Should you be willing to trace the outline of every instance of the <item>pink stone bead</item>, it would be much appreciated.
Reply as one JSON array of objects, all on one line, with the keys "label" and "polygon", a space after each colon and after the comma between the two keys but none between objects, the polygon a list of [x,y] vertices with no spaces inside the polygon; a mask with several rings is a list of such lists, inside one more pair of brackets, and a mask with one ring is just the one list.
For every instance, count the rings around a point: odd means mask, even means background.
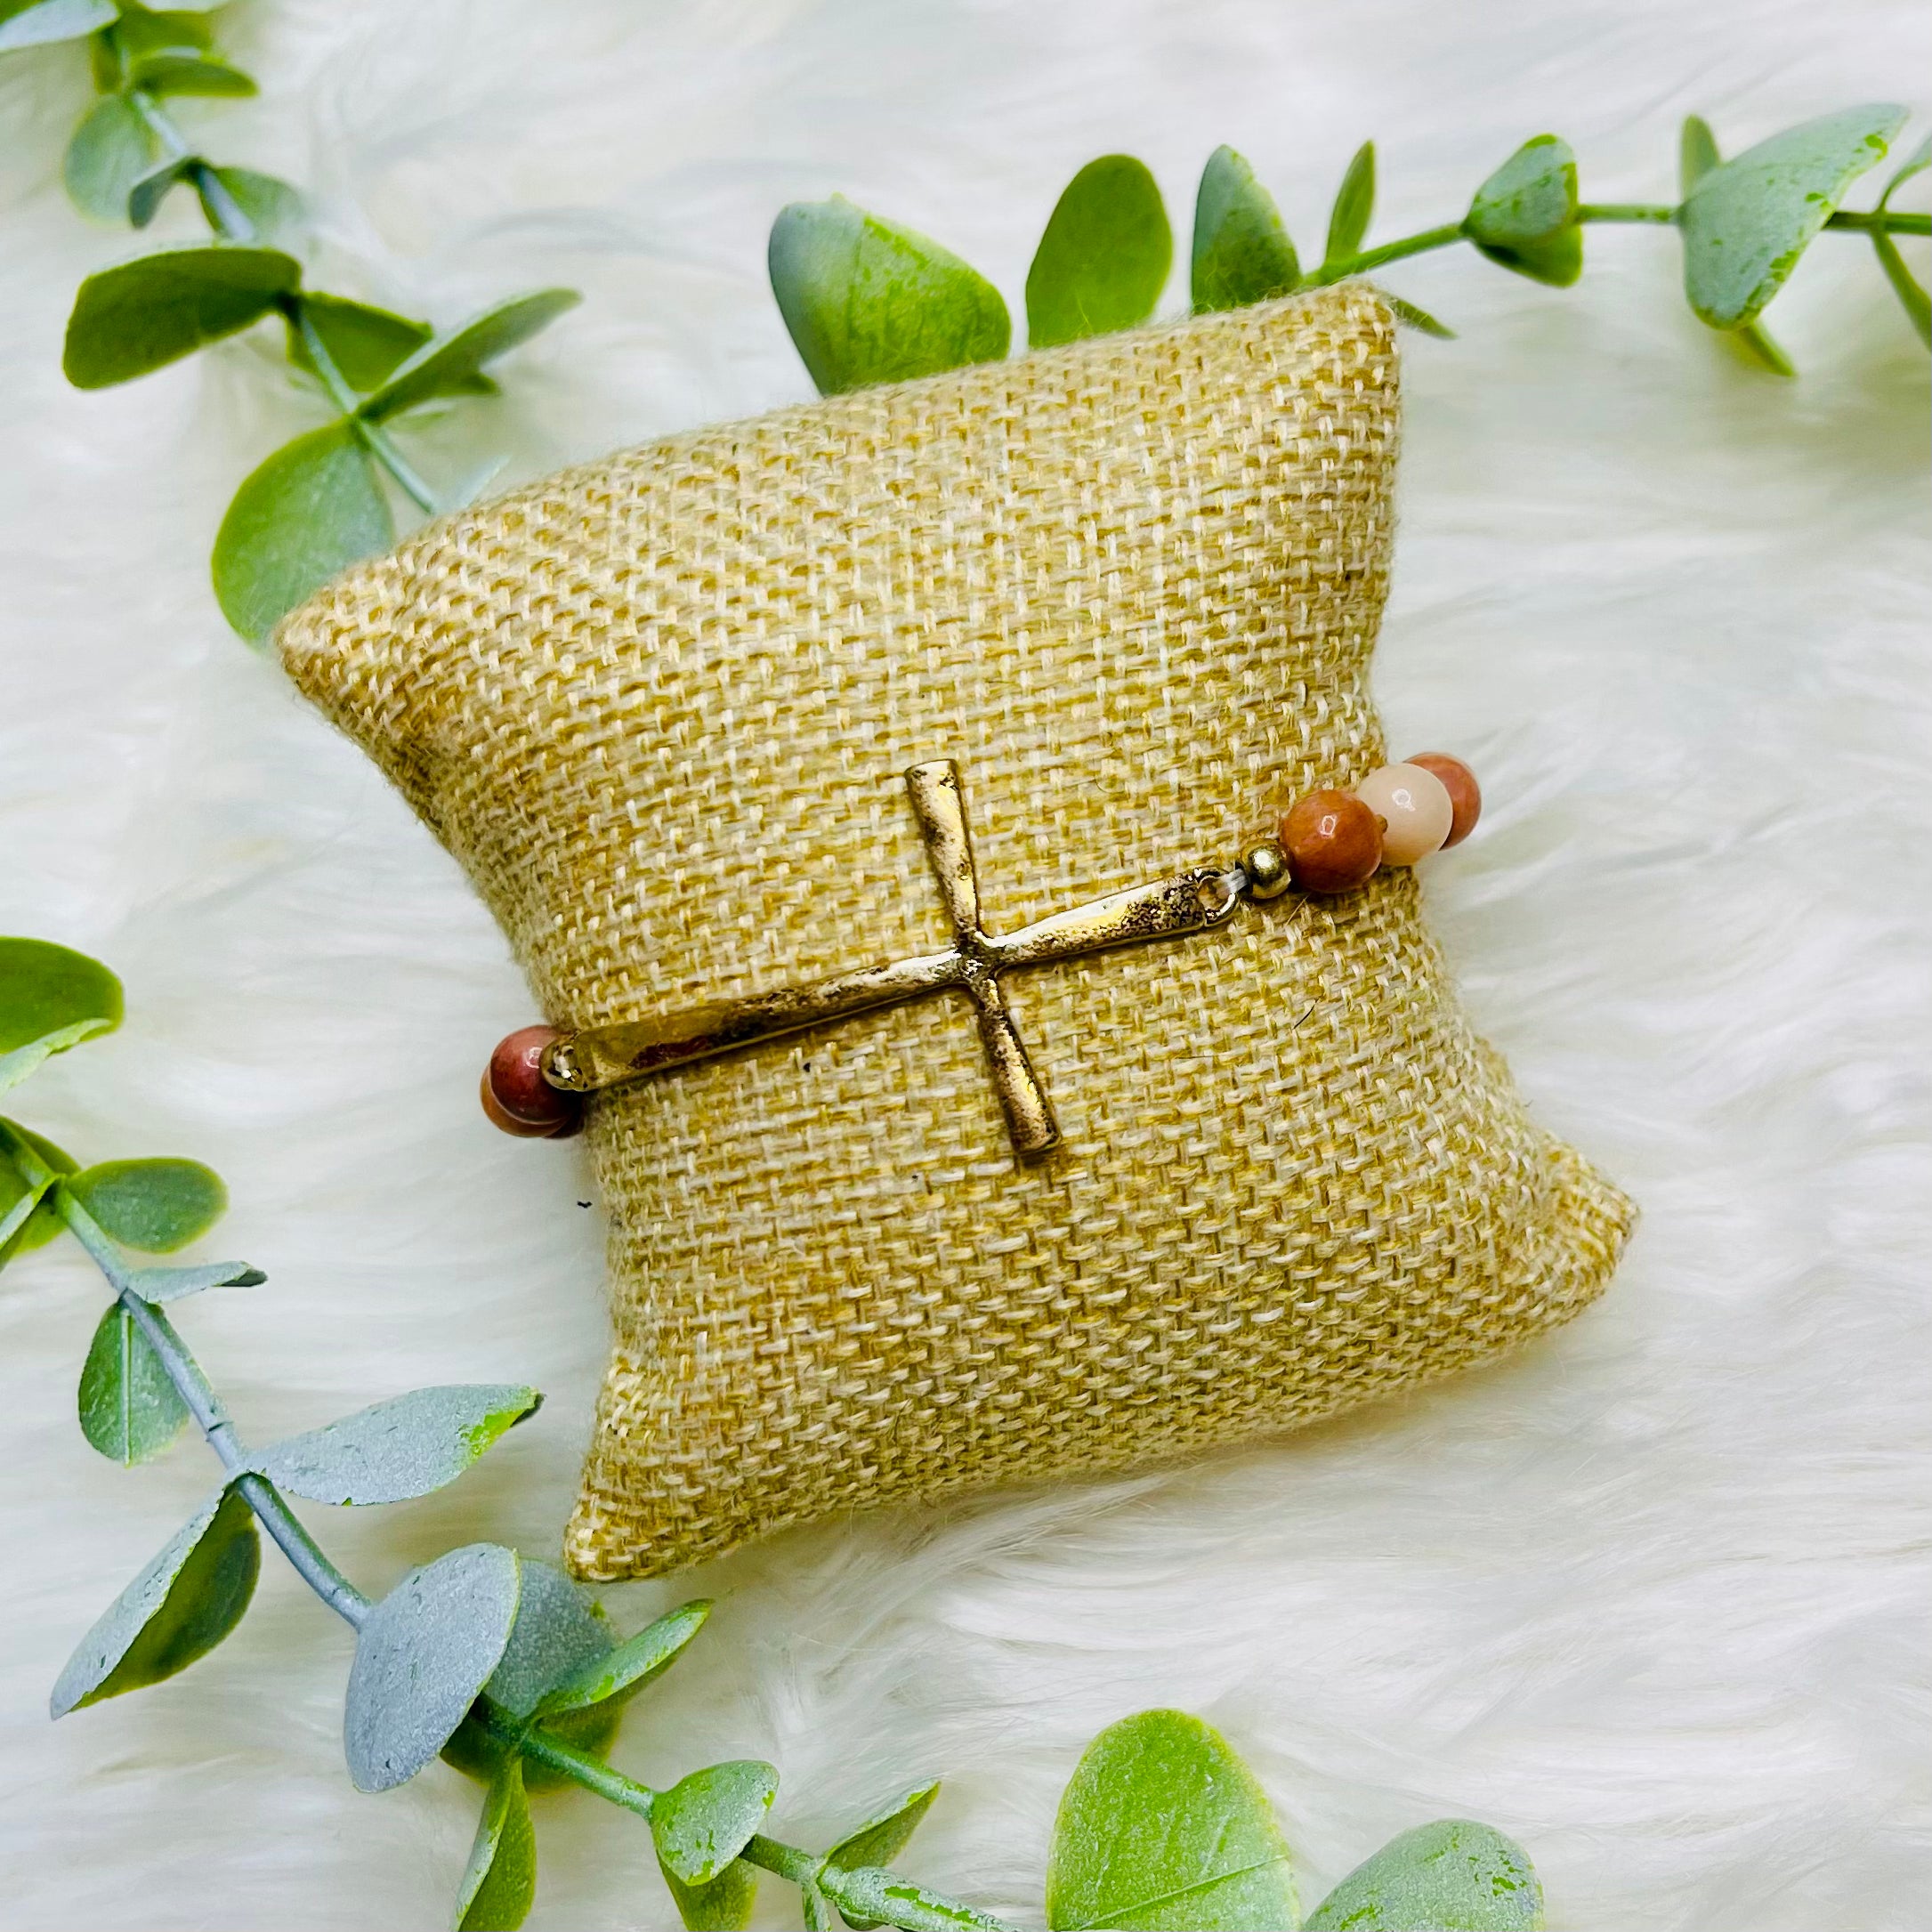
[{"label": "pink stone bead", "polygon": [[1357,785],[1354,795],[1384,821],[1383,862],[1389,865],[1410,866],[1443,846],[1453,827],[1454,811],[1450,791],[1436,774],[1419,765],[1403,764],[1378,768]]},{"label": "pink stone bead", "polygon": [[1448,754],[1432,752],[1411,756],[1406,762],[1434,772],[1443,783],[1451,795],[1453,814],[1451,829],[1442,849],[1448,850],[1460,844],[1474,829],[1479,819],[1482,804],[1481,789],[1474,772],[1465,762]]},{"label": "pink stone bead", "polygon": [[551,1087],[542,1074],[542,1053],[557,1036],[555,1028],[532,1025],[508,1035],[494,1051],[481,1082],[481,1101],[486,1116],[502,1130],[520,1137],[564,1137],[578,1130],[583,1120],[580,1096]]}]

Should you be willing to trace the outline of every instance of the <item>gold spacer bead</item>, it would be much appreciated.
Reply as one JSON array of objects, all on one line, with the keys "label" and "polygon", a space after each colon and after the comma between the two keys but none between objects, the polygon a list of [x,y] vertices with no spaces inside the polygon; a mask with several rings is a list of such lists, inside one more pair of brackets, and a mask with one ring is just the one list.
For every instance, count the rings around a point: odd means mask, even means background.
[{"label": "gold spacer bead", "polygon": [[1252,847],[1243,855],[1241,865],[1250,896],[1258,901],[1273,900],[1289,890],[1292,882],[1288,858],[1281,845],[1265,841]]}]

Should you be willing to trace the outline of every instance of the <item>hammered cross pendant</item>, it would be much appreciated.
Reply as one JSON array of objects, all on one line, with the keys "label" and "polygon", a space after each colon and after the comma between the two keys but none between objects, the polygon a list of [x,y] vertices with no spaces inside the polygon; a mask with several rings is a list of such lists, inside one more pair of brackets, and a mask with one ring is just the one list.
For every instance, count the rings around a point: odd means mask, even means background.
[{"label": "hammered cross pendant", "polygon": [[830,977],[805,986],[695,1006],[665,1015],[562,1034],[546,1051],[543,1072],[552,1086],[577,1093],[602,1088],[849,1015],[942,990],[957,990],[973,1001],[977,1028],[1014,1145],[1022,1155],[1039,1155],[1060,1138],[1051,1106],[1015,1026],[999,979],[1005,970],[1073,958],[1136,942],[1181,935],[1217,926],[1230,916],[1246,887],[1241,868],[1201,867],[1051,915],[1009,935],[990,935],[982,929],[977,879],[956,764],[947,759],[914,765],[904,777],[954,938],[945,950]]}]

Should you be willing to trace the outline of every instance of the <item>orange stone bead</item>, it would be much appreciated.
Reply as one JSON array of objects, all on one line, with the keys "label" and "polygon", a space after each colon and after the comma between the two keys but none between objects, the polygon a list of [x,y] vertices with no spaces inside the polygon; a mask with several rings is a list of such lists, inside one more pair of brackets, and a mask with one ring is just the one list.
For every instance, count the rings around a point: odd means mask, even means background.
[{"label": "orange stone bead", "polygon": [[1359,887],[1375,873],[1382,859],[1381,827],[1376,813],[1354,795],[1335,789],[1322,789],[1300,799],[1281,820],[1281,838],[1296,886],[1308,893],[1338,893]]},{"label": "orange stone bead", "polygon": [[1433,752],[1409,757],[1405,762],[1431,772],[1443,785],[1450,796],[1452,810],[1451,828],[1441,849],[1446,850],[1462,842],[1475,828],[1480,816],[1482,799],[1477,780],[1470,766],[1451,755]]},{"label": "orange stone bead", "polygon": [[484,1113],[499,1129],[520,1137],[564,1137],[578,1131],[583,1122],[581,1097],[551,1087],[542,1073],[543,1051],[558,1037],[556,1029],[535,1025],[513,1032],[498,1044],[482,1077],[481,1095]]}]

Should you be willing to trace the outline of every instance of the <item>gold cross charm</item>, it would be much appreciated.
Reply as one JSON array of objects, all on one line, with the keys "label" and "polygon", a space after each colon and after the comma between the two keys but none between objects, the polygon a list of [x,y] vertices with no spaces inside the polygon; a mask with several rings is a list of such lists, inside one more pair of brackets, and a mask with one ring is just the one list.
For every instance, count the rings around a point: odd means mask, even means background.
[{"label": "gold cross charm", "polygon": [[957,767],[950,759],[916,764],[904,776],[954,938],[946,950],[838,975],[805,986],[700,1006],[673,1014],[562,1034],[545,1050],[542,1071],[551,1086],[574,1093],[602,1088],[846,1016],[950,988],[964,992],[974,1003],[978,1031],[1015,1150],[1038,1155],[1056,1145],[1059,1136],[1051,1107],[1016,1031],[998,978],[1006,968],[1049,963],[1129,943],[1189,934],[1217,926],[1231,915],[1247,885],[1241,868],[1202,867],[1055,914],[1004,937],[988,934],[981,927],[978,886]]}]

